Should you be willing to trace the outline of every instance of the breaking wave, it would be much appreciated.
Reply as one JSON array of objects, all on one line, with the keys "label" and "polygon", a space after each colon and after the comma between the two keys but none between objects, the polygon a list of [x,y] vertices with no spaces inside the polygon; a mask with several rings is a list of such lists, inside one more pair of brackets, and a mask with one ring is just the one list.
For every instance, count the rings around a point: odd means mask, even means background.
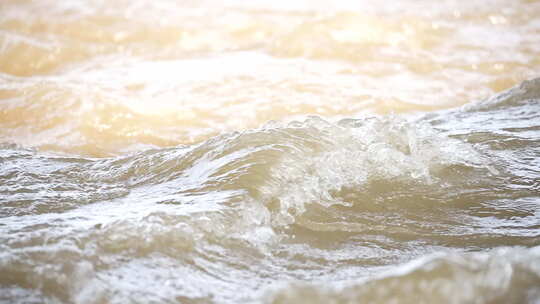
[{"label": "breaking wave", "polygon": [[[291,122],[270,122],[260,128],[220,135],[196,145],[150,150],[125,156],[101,159],[61,156],[3,143],[0,152],[0,217],[0,270],[1,300],[39,301],[90,303],[136,301],[140,296],[150,301],[222,302],[259,301],[276,303],[301,302],[393,302],[412,292],[414,302],[536,303],[539,296],[539,216],[540,134],[540,80],[535,79],[483,102],[459,109],[408,117],[378,116],[330,121],[317,117]],[[297,282],[270,292],[267,286],[279,286],[283,280]],[[145,286],[147,278],[160,283],[160,287]],[[535,247],[493,249],[502,246]],[[392,266],[416,259],[405,266]]]}]

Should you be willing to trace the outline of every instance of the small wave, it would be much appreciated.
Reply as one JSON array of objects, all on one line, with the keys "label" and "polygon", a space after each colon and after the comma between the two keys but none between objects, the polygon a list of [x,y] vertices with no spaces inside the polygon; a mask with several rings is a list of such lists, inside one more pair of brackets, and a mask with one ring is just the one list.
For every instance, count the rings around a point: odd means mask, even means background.
[{"label": "small wave", "polygon": [[493,110],[503,108],[507,108],[519,106],[530,103],[538,103],[538,99],[540,99],[540,78],[536,78],[524,81],[520,84],[512,88],[481,102],[467,104],[461,108],[468,112],[473,112]]},{"label": "small wave", "polygon": [[270,292],[265,297],[264,303],[424,303],[521,303],[536,304],[540,296],[540,246],[531,249],[513,248],[503,248],[481,253],[447,253],[430,255],[393,269],[374,278],[354,283],[343,283],[341,288],[318,284],[292,283],[278,291]]}]

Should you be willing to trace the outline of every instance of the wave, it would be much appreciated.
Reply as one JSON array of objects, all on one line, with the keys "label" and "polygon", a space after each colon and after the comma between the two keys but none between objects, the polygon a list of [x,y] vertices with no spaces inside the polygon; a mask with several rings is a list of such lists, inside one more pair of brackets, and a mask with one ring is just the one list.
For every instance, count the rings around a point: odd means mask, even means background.
[{"label": "wave", "polygon": [[335,287],[324,284],[291,283],[275,291],[269,291],[263,301],[267,303],[425,303],[537,303],[540,296],[540,246],[528,249],[520,248],[500,248],[487,252],[465,253],[443,253],[427,256],[386,272],[368,280],[342,283],[342,287]]},{"label": "wave", "polygon": [[[533,80],[483,103],[458,109],[420,116],[402,117],[388,116],[348,119],[332,122],[316,117],[290,122],[271,122],[259,128],[220,135],[195,145],[149,150],[125,156],[99,159],[57,155],[5,144],[0,147],[0,253],[0,287],[17,297],[45,297],[63,302],[92,302],[91,294],[111,302],[134,301],[138,293],[158,302],[180,299],[224,302],[253,301],[253,291],[281,280],[312,281],[318,279],[334,282],[364,277],[389,267],[435,251],[482,251],[501,246],[535,247],[539,244],[538,208],[539,142],[538,80]],[[380,296],[390,302],[408,290],[418,291],[420,301],[448,299],[460,289],[470,287],[460,300],[467,301],[478,295],[479,302],[500,301],[529,302],[538,295],[538,248],[479,253],[449,254],[426,259],[406,267],[407,271],[371,279],[340,289],[334,283],[326,290],[317,285],[292,285],[263,299],[273,302],[319,298],[352,301]],[[159,292],[140,285],[139,272],[163,283]],[[486,276],[507,287],[497,293]],[[121,287],[104,283],[114,281],[128,282]],[[200,284],[220,291],[209,294]]]}]

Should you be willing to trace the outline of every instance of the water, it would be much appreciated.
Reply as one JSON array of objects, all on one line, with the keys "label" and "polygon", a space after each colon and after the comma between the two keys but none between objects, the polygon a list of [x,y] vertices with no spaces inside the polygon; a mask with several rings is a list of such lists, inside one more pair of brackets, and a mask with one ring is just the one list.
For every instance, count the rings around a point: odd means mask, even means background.
[{"label": "water", "polygon": [[87,1],[5,1],[0,6],[0,303],[540,303],[540,77],[540,1],[486,1],[481,3],[405,1],[391,4],[338,1],[254,1],[247,3],[239,1]]}]

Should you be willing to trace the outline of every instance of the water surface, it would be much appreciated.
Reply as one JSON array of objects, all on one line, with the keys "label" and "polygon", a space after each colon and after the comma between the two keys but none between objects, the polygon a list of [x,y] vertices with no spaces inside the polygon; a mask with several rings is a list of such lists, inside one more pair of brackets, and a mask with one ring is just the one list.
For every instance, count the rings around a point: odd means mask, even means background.
[{"label": "water surface", "polygon": [[407,1],[389,4],[341,1],[63,1],[3,1],[0,8],[0,302],[21,303],[540,303],[540,77],[540,1],[431,2]]}]

